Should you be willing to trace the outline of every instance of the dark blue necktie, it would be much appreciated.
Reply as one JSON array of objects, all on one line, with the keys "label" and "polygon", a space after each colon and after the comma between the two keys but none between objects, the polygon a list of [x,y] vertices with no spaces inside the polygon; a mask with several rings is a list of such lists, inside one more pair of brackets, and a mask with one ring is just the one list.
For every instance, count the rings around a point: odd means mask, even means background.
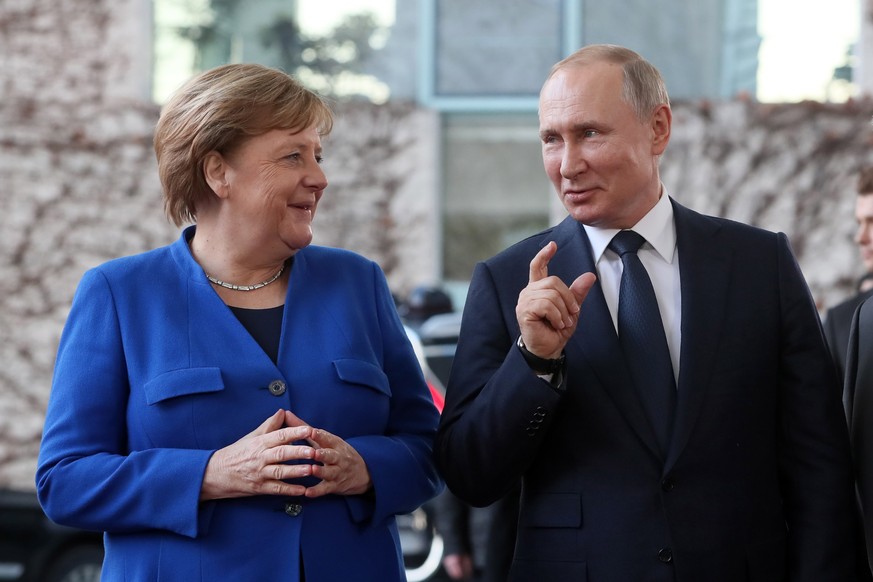
[{"label": "dark blue necktie", "polygon": [[631,376],[659,442],[662,452],[666,453],[671,435],[676,398],[676,389],[671,360],[661,317],[653,287],[647,272],[637,255],[638,248],[646,241],[641,235],[629,230],[617,232],[608,247],[622,258],[623,270],[619,292],[618,317],[618,335],[623,352],[630,367]]}]

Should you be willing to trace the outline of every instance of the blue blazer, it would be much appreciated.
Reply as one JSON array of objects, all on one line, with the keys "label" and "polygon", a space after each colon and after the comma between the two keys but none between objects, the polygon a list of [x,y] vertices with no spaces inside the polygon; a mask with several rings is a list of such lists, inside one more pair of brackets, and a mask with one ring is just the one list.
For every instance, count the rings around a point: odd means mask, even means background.
[{"label": "blue blazer", "polygon": [[570,284],[581,272],[597,272],[585,230],[571,218],[516,245],[476,267],[471,284],[435,450],[447,484],[459,496],[479,506],[495,500],[521,479],[523,492],[512,580],[547,582],[629,582],[845,581],[854,579],[853,491],[847,433],[841,408],[839,384],[826,348],[817,311],[785,236],[693,212],[674,203],[682,299],[678,402],[672,442],[666,455],[661,453],[632,383],[600,285],[596,283],[583,303],[577,330],[566,346],[566,390],[558,391],[531,372],[514,343],[519,333],[515,312],[518,295],[528,282],[530,260],[551,239],[559,245],[548,271]]},{"label": "blue blazer", "polygon": [[[286,298],[278,364],[274,364],[212,289],[201,268],[192,258],[186,240],[193,226],[173,245],[109,262],[86,273],[76,293],[59,348],[36,477],[39,498],[48,516],[58,523],[106,532],[103,581],[298,580],[302,555],[308,581],[388,581],[405,579],[395,515],[412,511],[442,488],[432,461],[432,441],[439,419],[411,346],[397,314],[384,276],[376,264],[348,251],[311,246],[296,253]],[[372,494],[308,499],[262,496],[199,502],[202,475],[212,453],[246,435],[279,409],[289,409],[312,425],[340,435],[359,452],[367,464],[374,485]],[[277,379],[288,387],[281,395],[267,388]]]}]

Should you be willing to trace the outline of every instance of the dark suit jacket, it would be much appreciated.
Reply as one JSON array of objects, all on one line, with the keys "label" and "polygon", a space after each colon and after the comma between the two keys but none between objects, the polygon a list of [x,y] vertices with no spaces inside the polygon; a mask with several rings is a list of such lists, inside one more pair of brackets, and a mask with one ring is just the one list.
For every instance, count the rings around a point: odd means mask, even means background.
[{"label": "dark suit jacket", "polygon": [[669,454],[662,456],[630,379],[601,289],[596,283],[582,306],[578,328],[566,347],[566,389],[557,390],[534,375],[513,343],[519,334],[515,312],[518,294],[528,281],[530,260],[551,239],[559,245],[548,271],[568,284],[584,271],[596,272],[585,229],[571,219],[517,244],[474,269],[435,451],[448,486],[460,497],[476,505],[498,499],[520,477],[523,484],[517,546],[510,579],[518,581],[627,581],[734,582],[745,580],[844,581],[854,579],[851,462],[837,376],[830,359],[814,304],[785,236],[698,214],[674,203],[682,297],[681,359],[676,420]]},{"label": "dark suit jacket", "polygon": [[[857,481],[857,488],[865,531],[867,557],[873,558],[873,357],[873,303],[868,299],[861,304],[854,314],[848,343],[846,379],[844,393]],[[873,569],[873,559],[870,564]]]},{"label": "dark suit jacket", "polygon": [[846,371],[846,356],[851,326],[856,309],[869,297],[873,294],[873,289],[857,294],[828,310],[824,322],[825,336],[840,377],[844,379]]}]

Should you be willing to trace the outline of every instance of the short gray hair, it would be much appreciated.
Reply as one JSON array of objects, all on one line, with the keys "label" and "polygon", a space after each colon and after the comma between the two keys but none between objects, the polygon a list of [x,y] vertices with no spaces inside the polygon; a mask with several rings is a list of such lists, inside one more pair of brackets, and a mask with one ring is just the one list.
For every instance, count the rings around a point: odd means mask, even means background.
[{"label": "short gray hair", "polygon": [[634,51],[617,45],[603,44],[595,44],[582,47],[552,67],[546,81],[550,79],[559,71],[576,66],[582,66],[598,62],[604,62],[622,65],[624,77],[622,97],[632,108],[641,122],[645,122],[659,105],[670,105],[666,86],[660,72],[640,55]]}]

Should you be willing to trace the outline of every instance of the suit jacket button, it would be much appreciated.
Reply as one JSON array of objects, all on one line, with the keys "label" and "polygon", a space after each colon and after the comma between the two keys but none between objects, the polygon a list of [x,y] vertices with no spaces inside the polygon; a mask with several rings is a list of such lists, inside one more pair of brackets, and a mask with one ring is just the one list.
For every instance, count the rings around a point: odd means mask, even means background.
[{"label": "suit jacket button", "polygon": [[303,505],[289,502],[286,503],[284,508],[285,512],[288,516],[295,517],[299,515],[303,510]]},{"label": "suit jacket button", "polygon": [[672,552],[669,548],[662,548],[658,553],[658,559],[662,562],[666,564],[672,562],[673,557]]},{"label": "suit jacket button", "polygon": [[269,384],[268,388],[271,394],[275,396],[279,396],[283,395],[286,391],[286,384],[281,380],[274,380]]},{"label": "suit jacket button", "polygon": [[672,479],[668,478],[667,478],[663,480],[661,484],[662,488],[665,492],[669,492],[673,490],[675,487],[675,483]]}]

